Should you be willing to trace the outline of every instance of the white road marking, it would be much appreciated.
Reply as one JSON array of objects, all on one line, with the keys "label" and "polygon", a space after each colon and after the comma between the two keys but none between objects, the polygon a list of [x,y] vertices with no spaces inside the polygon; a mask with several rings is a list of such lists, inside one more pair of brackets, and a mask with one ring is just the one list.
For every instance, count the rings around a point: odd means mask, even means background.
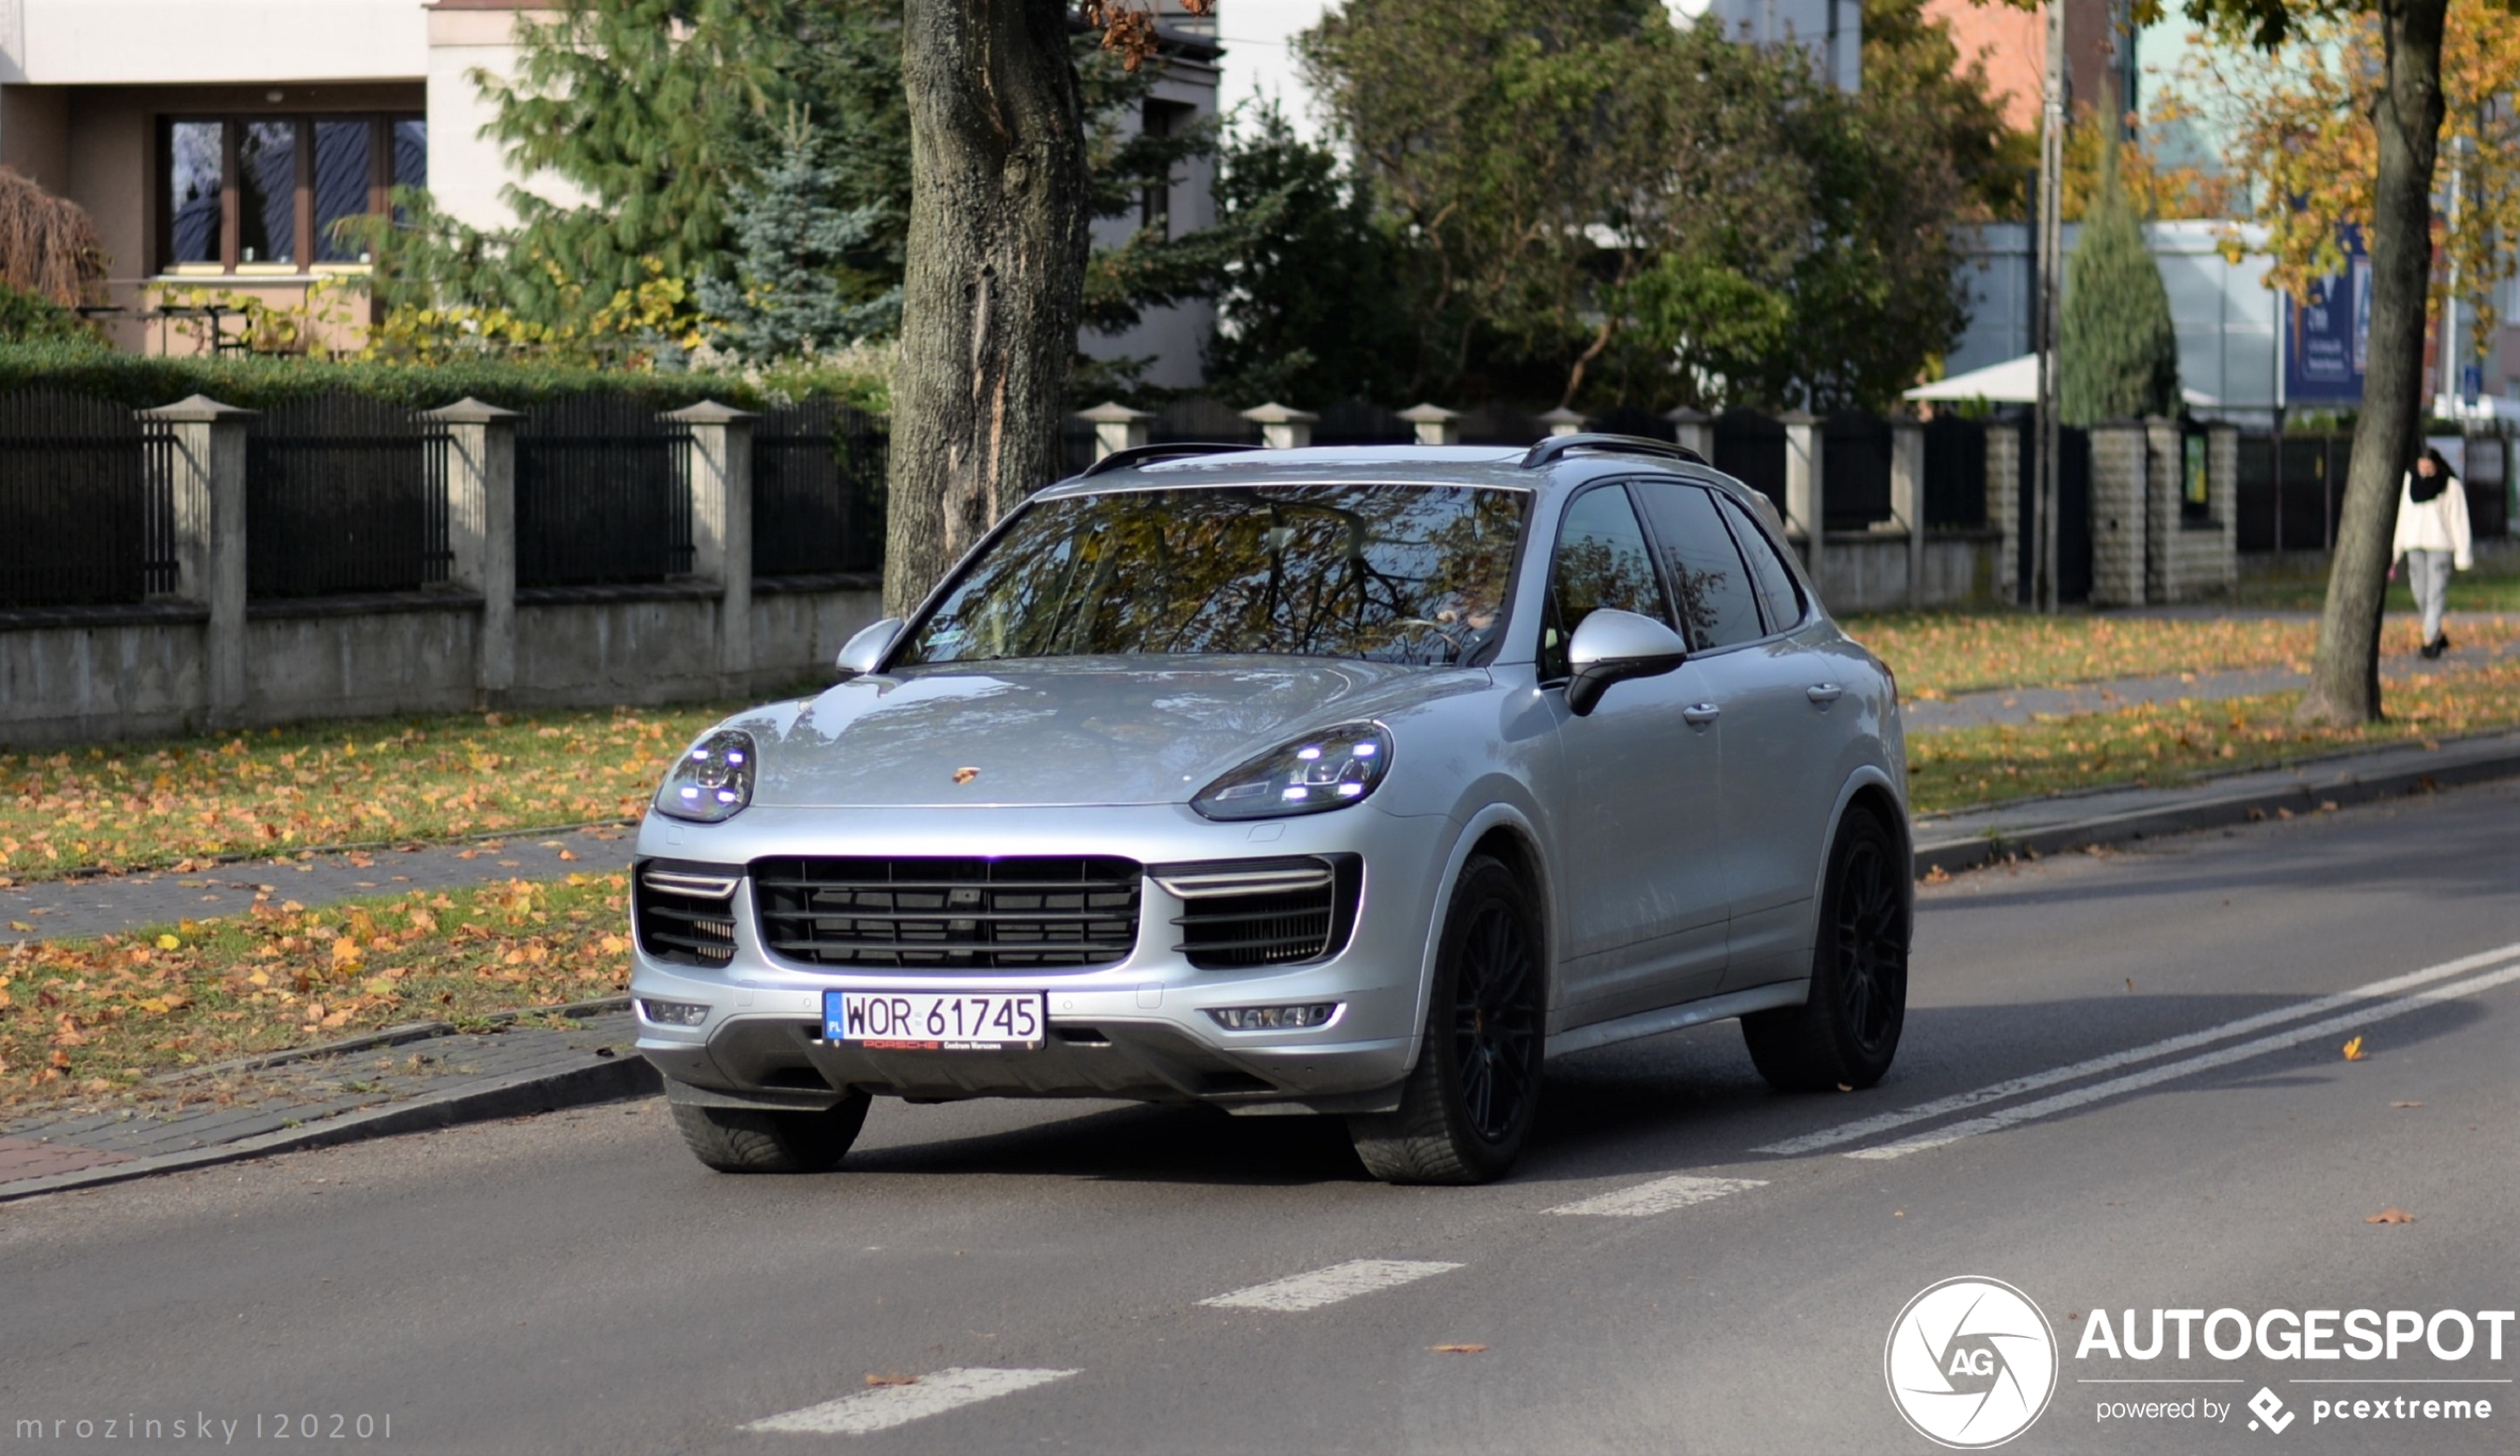
[{"label": "white road marking", "polygon": [[1458,1263],[1376,1260],[1357,1260],[1204,1299],[1202,1305],[1296,1312],[1310,1310],[1460,1268]]},{"label": "white road marking", "polygon": [[1790,1156],[1868,1138],[1891,1130],[2077,1079],[2199,1048],[2226,1038],[2316,1017],[2504,961],[2520,954],[2519,942],[2368,984],[2361,987],[2064,1066],[2011,1079],[1904,1109],[1888,1112],[1753,1149],[1759,1153]]},{"label": "white road marking", "polygon": [[1877,1148],[1852,1151],[1843,1156],[1885,1160],[1945,1146],[1967,1138],[2065,1112],[2101,1100],[2327,1037],[2370,1024],[2520,981],[2520,963],[2472,979],[2376,1004],[2306,1027],[2159,1066],[1952,1125]]},{"label": "white road marking", "polygon": [[1676,1175],[1551,1208],[1546,1212],[1559,1215],[1618,1217],[1647,1217],[1765,1185],[1765,1180]]},{"label": "white road marking", "polygon": [[826,1434],[864,1434],[887,1429],[967,1405],[1016,1393],[1077,1374],[1074,1370],[968,1368],[957,1367],[923,1376],[914,1384],[868,1389],[822,1403],[748,1423],[744,1428],[749,1431]]}]

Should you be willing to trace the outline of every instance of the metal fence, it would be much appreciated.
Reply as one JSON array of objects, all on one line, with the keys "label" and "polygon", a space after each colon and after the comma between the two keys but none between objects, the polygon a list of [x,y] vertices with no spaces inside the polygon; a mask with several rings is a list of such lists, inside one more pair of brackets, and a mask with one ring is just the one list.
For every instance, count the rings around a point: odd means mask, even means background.
[{"label": "metal fence", "polygon": [[1886,421],[1869,415],[1847,413],[1829,416],[1822,426],[1823,508],[1825,529],[1834,531],[1862,531],[1892,518],[1892,428]]},{"label": "metal fence", "polygon": [[442,433],[409,410],[361,396],[335,393],[282,405],[251,420],[246,431],[248,594],[259,599],[416,589],[447,580],[450,558],[444,474],[430,444]]},{"label": "metal fence", "polygon": [[0,606],[36,607],[131,603],[174,585],[173,532],[166,471],[148,472],[146,431],[128,408],[50,389],[32,389],[0,397]]},{"label": "metal fence", "polygon": [[888,434],[879,420],[853,408],[826,401],[813,401],[768,412],[755,428],[752,439],[753,491],[753,573],[758,577],[882,569],[883,540],[882,494],[888,459]]},{"label": "metal fence", "polygon": [[653,582],[692,570],[692,523],[686,478],[689,431],[639,402],[612,396],[578,396],[529,411],[519,425],[516,449],[517,586],[522,587]]},{"label": "metal fence", "polygon": [[1786,472],[1787,436],[1782,422],[1755,411],[1734,408],[1718,416],[1713,423],[1714,450],[1713,466],[1768,496],[1781,513],[1787,506]]},{"label": "metal fence", "polygon": [[1242,418],[1238,411],[1221,401],[1204,397],[1188,397],[1171,402],[1158,410],[1149,426],[1150,443],[1209,442],[1257,444],[1262,440],[1260,426]]},{"label": "metal fence", "polygon": [[1462,444],[1521,446],[1531,445],[1548,432],[1535,417],[1511,406],[1491,403],[1465,411],[1457,422],[1457,437]]},{"label": "metal fence", "polygon": [[1927,529],[1976,529],[1986,525],[1987,485],[1985,454],[1986,424],[1942,412],[1924,425],[1923,517]]},{"label": "metal fence", "polygon": [[1328,406],[1320,411],[1320,420],[1313,425],[1312,437],[1315,444],[1349,446],[1403,445],[1413,443],[1416,437],[1414,426],[1392,410],[1364,401],[1349,401]]}]

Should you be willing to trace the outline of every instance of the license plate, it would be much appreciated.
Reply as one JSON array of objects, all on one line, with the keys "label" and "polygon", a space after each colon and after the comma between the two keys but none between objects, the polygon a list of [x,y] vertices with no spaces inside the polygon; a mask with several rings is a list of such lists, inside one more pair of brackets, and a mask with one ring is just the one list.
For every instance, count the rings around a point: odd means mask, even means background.
[{"label": "license plate", "polygon": [[1038,1048],[1046,1038],[1046,994],[1034,992],[981,994],[876,991],[826,991],[823,1000],[823,1034],[826,1041],[879,1049],[973,1051]]}]

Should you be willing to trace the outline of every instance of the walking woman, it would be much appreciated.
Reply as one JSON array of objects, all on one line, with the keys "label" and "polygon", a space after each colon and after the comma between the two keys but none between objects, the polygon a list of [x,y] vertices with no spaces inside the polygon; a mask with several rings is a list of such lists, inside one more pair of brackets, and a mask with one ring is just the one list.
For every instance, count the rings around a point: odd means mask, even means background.
[{"label": "walking woman", "polygon": [[2425,659],[2439,659],[2451,646],[2442,628],[2446,594],[2453,569],[2464,570],[2472,568],[2471,538],[2463,488],[2438,449],[2428,448],[2404,479],[2393,549],[2391,578],[2400,559],[2407,563],[2413,596],[2422,614],[2423,645],[2420,652]]}]

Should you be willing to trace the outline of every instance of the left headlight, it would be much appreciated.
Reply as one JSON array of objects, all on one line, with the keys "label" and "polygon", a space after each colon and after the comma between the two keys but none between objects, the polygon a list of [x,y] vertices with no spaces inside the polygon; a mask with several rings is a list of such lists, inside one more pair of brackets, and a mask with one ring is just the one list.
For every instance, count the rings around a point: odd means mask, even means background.
[{"label": "left headlight", "polygon": [[653,801],[658,811],[678,818],[706,823],[722,822],[749,805],[755,781],[756,753],[752,736],[739,730],[719,730],[694,743],[668,773]]},{"label": "left headlight", "polygon": [[1369,795],[1388,774],[1393,753],[1390,733],[1376,722],[1354,722],[1319,730],[1251,760],[1215,781],[1192,799],[1192,806],[1206,818],[1225,820],[1255,819],[1316,812],[1347,806]]}]

